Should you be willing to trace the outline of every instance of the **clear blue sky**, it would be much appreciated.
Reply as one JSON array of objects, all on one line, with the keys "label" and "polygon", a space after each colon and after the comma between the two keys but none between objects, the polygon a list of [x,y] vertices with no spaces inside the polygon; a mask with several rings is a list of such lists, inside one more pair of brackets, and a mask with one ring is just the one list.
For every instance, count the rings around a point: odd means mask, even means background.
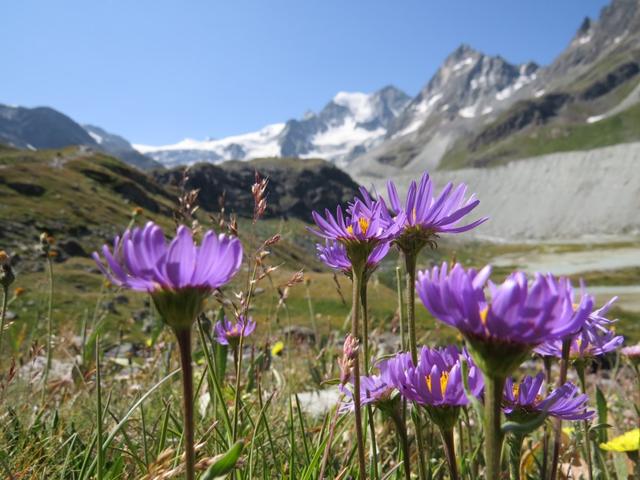
[{"label": "clear blue sky", "polygon": [[369,92],[392,83],[414,96],[453,49],[463,42],[489,54],[500,54],[512,63],[533,60],[541,64],[549,63],[568,43],[585,16],[596,17],[608,0],[186,0],[59,0],[0,0],[1,23],[0,32],[0,103],[29,106],[48,105],[60,110],[80,122],[93,123],[138,143],[163,144],[186,138],[220,137],[255,130],[267,124],[301,116],[308,109],[318,110],[340,90]]}]

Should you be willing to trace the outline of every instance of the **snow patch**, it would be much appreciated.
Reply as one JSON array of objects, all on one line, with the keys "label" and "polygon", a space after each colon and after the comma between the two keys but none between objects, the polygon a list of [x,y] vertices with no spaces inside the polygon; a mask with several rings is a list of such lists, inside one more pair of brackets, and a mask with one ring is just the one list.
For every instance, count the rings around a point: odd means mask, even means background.
[{"label": "snow patch", "polygon": [[541,90],[537,90],[534,94],[534,97],[537,98],[542,97],[546,92],[546,90],[544,89],[539,89]]},{"label": "snow patch", "polygon": [[36,148],[30,144],[27,144],[27,148],[30,150],[35,151],[37,151],[37,148]]},{"label": "snow patch", "polygon": [[92,131],[87,130],[88,134],[92,137],[95,142],[99,144],[102,144],[103,140],[103,137]]},{"label": "snow patch", "polygon": [[500,101],[504,100],[508,98],[523,87],[533,81],[537,78],[537,74],[533,73],[529,75],[524,74],[522,70],[520,75],[513,84],[507,87],[500,91],[496,94],[495,98]]},{"label": "snow patch", "polygon": [[365,123],[373,119],[375,112],[372,100],[371,95],[358,92],[340,92],[333,98],[333,102],[348,109],[358,123]]},{"label": "snow patch", "polygon": [[411,107],[413,111],[413,118],[407,127],[393,135],[393,138],[404,136],[417,131],[429,116],[431,110],[443,97],[443,93],[437,93],[422,101],[418,104]]},{"label": "snow patch", "polygon": [[473,118],[476,116],[477,106],[473,105],[459,110],[458,113],[461,117],[466,118]]},{"label": "snow patch", "polygon": [[605,115],[595,115],[597,116],[592,116],[588,118],[586,120],[588,124],[590,124],[598,122],[604,119],[605,117]]},{"label": "snow patch", "polygon": [[590,34],[583,36],[578,39],[578,43],[579,45],[583,45],[588,43],[590,42],[592,38],[591,34]]},{"label": "snow patch", "polygon": [[474,62],[474,58],[472,57],[468,57],[463,60],[454,65],[453,66],[451,71],[456,72],[465,68],[473,64]]},{"label": "snow patch", "polygon": [[492,112],[493,110],[494,109],[490,106],[484,107],[481,113],[482,115],[486,115]]}]

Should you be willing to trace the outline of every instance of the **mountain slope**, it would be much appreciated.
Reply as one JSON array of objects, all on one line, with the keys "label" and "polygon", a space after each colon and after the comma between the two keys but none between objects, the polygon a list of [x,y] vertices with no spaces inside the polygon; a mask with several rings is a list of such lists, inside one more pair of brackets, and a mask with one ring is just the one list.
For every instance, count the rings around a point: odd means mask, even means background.
[{"label": "mountain slope", "polygon": [[48,107],[39,107],[33,108],[17,107],[0,104],[0,142],[15,148],[34,150],[47,149],[58,149],[73,146],[84,146],[113,155],[132,165],[142,169],[160,168],[161,165],[136,151],[124,138],[109,133],[98,127],[88,125],[83,127],[66,115]]},{"label": "mountain slope", "polygon": [[127,140],[120,136],[110,133],[99,127],[91,125],[83,125],[83,127],[97,144],[99,149],[120,159],[127,163],[143,170],[148,170],[158,168],[162,168],[161,164],[135,150]]},{"label": "mountain slope", "polygon": [[216,140],[199,141],[188,139],[176,144],[156,147],[152,146],[134,145],[139,151],[168,166],[191,164],[205,161],[214,163],[226,160],[245,160],[261,157],[290,156],[306,158],[320,157],[339,163],[345,163],[383,140],[390,125],[411,99],[404,93],[391,85],[371,94],[340,92],[318,113],[309,112],[301,119],[270,125],[259,131]]},{"label": "mountain slope", "polygon": [[602,12],[597,22],[586,18],[567,47],[550,66],[542,68],[527,63],[518,67],[507,64],[499,57],[487,57],[464,46],[448,57],[443,66],[397,120],[395,128],[391,128],[386,141],[350,164],[346,169],[361,181],[403,173],[416,173],[424,169],[498,165],[519,158],[525,158],[557,151],[593,148],[624,142],[640,140],[635,110],[640,100],[640,2],[636,0],[614,0]]}]

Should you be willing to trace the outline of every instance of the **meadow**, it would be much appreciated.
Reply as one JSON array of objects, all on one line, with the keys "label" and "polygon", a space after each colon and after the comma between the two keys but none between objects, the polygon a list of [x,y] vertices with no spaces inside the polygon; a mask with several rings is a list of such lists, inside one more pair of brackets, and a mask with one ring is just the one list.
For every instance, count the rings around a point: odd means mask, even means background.
[{"label": "meadow", "polygon": [[[353,280],[343,270],[332,271],[316,257],[316,238],[301,220],[259,219],[260,199],[257,195],[254,220],[206,216],[181,202],[173,218],[189,227],[200,240],[208,229],[237,235],[244,248],[242,265],[233,278],[208,292],[189,327],[192,337],[193,402],[195,469],[196,478],[272,479],[363,478],[387,479],[494,478],[495,467],[502,478],[638,478],[639,373],[636,357],[613,349],[605,354],[555,360],[525,351],[507,376],[544,375],[544,385],[527,403],[499,390],[498,408],[515,403],[509,413],[498,414],[496,432],[487,427],[489,399],[463,380],[479,377],[475,354],[479,349],[466,333],[442,322],[416,298],[403,253],[394,246],[367,276],[367,297],[354,295]],[[156,479],[185,478],[190,434],[181,385],[186,369],[175,334],[181,330],[169,324],[157,300],[104,277],[91,258],[71,257],[59,262],[57,245],[64,240],[44,234],[41,240],[9,254],[20,261],[3,261],[4,298],[0,344],[0,471],[8,479]],[[429,232],[435,242],[422,248],[414,261],[419,271],[447,262],[469,269],[495,263],[491,278],[498,284],[515,269],[535,268],[536,262],[561,262],[569,255],[600,250],[609,254],[640,248],[634,240],[605,244],[496,244]],[[605,316],[619,321],[606,327],[624,336],[626,346],[639,342],[640,265],[608,268],[596,264],[567,271],[575,287],[583,278],[600,308],[619,289],[622,297]],[[471,346],[472,359],[463,355],[440,381],[440,404],[424,400],[435,392],[430,376],[422,400],[414,400],[423,385],[406,394],[386,382],[381,364],[420,346],[441,347],[450,344]],[[563,376],[589,395],[579,412],[594,412],[586,419],[558,421],[553,402],[542,408],[538,396],[547,397]],[[361,426],[354,425],[354,359],[362,375],[370,375],[374,384],[363,398]],[[225,345],[214,325],[224,319],[253,318],[255,331],[237,338],[229,328]],[[122,218],[120,231],[146,225],[146,213],[136,208],[128,218],[117,212],[108,213]],[[354,352],[344,341],[354,326],[353,317],[367,325]],[[460,398],[450,408],[442,402],[456,371]],[[167,221],[161,222],[168,237],[174,237],[175,228]],[[485,450],[492,438],[500,452]],[[625,442],[615,439],[626,432],[634,436]],[[363,308],[352,309],[353,297]]]}]

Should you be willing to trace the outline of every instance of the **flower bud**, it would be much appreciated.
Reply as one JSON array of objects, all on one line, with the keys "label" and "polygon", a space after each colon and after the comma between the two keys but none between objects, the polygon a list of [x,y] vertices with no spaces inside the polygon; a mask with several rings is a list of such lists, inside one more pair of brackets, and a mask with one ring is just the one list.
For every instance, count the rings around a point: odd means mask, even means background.
[{"label": "flower bud", "polygon": [[4,251],[0,251],[0,284],[6,291],[15,279],[15,275],[11,266],[11,260],[9,255]]}]

